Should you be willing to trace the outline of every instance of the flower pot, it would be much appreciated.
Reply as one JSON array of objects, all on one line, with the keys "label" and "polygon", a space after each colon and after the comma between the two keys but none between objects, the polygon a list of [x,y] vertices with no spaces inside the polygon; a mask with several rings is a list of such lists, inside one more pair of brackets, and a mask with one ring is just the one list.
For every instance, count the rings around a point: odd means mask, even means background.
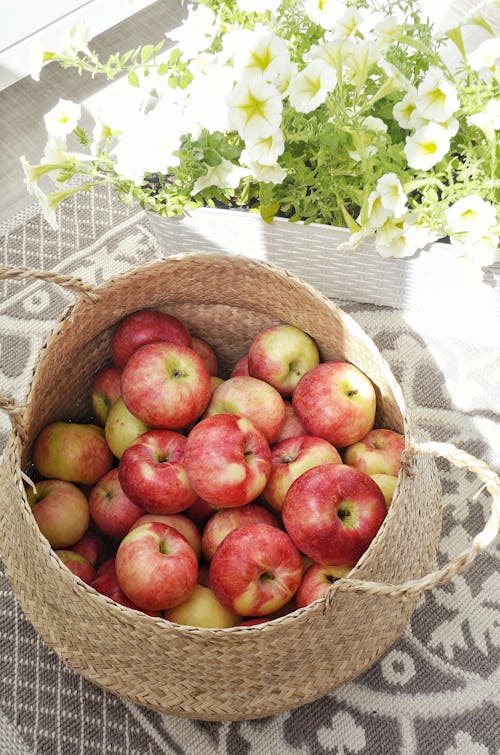
[{"label": "flower pot", "polygon": [[339,249],[340,245],[349,239],[349,231],[343,228],[317,224],[292,223],[282,218],[276,218],[269,224],[264,222],[258,214],[236,210],[201,208],[180,216],[169,218],[148,212],[149,223],[162,251],[165,256],[187,252],[214,252],[244,255],[251,258],[272,263],[298,275],[330,297],[401,308],[427,308],[434,303],[441,308],[444,304],[462,309],[464,302],[473,301],[493,314],[500,305],[500,265],[492,266],[482,273],[465,260],[458,258],[452,246],[444,243],[436,243],[429,249],[412,258],[401,259],[380,257],[372,241],[365,242],[354,249]]}]

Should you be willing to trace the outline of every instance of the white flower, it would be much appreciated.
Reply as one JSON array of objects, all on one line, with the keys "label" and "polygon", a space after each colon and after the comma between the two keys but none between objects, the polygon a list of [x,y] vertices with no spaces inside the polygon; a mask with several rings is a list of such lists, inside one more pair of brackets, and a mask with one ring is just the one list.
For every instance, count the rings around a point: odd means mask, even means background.
[{"label": "white flower", "polygon": [[238,131],[245,140],[266,137],[275,132],[280,127],[282,111],[282,101],[279,93],[274,86],[257,77],[253,77],[245,79],[235,86],[227,98],[229,121],[230,127]]},{"label": "white flower", "polygon": [[248,158],[251,162],[255,162],[270,166],[274,164],[283,152],[285,147],[283,135],[281,131],[277,131],[267,137],[246,141],[246,149]]},{"label": "white flower", "polygon": [[33,193],[42,208],[42,214],[54,231],[58,229],[58,224],[55,209],[56,204],[52,201],[50,195],[45,194],[38,184],[35,184],[33,188]]},{"label": "white flower", "polygon": [[496,211],[493,205],[476,194],[471,194],[458,200],[446,209],[445,214],[447,225],[447,229],[451,234],[463,232],[481,234],[496,224]]},{"label": "white flower", "polygon": [[418,114],[427,119],[439,122],[447,121],[459,107],[459,102],[456,87],[445,76],[442,70],[436,66],[431,66],[423,80],[420,84],[417,91],[417,100],[416,102]]},{"label": "white flower", "polygon": [[467,123],[470,125],[474,125],[481,129],[489,139],[494,139],[494,131],[500,130],[500,99],[490,99],[483,110],[467,117]]},{"label": "white flower", "polygon": [[237,0],[238,7],[243,11],[249,13],[262,13],[268,11],[275,13],[280,5],[282,0]]},{"label": "white flower", "polygon": [[282,97],[286,97],[288,93],[289,87],[292,81],[298,75],[298,67],[296,63],[290,61],[287,67],[282,69],[280,73],[272,82],[280,93]]},{"label": "white flower", "polygon": [[52,110],[45,114],[44,119],[48,135],[52,137],[63,137],[72,132],[77,125],[81,115],[81,106],[69,100],[60,99],[56,105]]},{"label": "white flower", "polygon": [[315,59],[304,68],[291,83],[288,92],[291,105],[299,112],[307,113],[312,111],[324,102],[331,91],[335,88],[337,81],[337,75],[334,69],[328,66],[319,59]]},{"label": "white flower", "polygon": [[182,117],[183,129],[185,133],[190,133],[194,139],[199,138],[202,129],[205,128],[212,133],[216,131],[224,132],[229,129],[228,110],[226,100],[234,85],[234,68],[227,66],[220,66],[213,64],[206,67],[194,77],[188,89],[188,102]]},{"label": "white flower", "polygon": [[377,229],[383,225],[390,214],[389,210],[383,206],[380,194],[376,191],[372,191],[368,197],[366,226],[371,230]]},{"label": "white flower", "polygon": [[346,8],[343,0],[304,0],[304,11],[310,20],[327,30],[332,30],[340,17],[344,14]]},{"label": "white flower", "polygon": [[356,132],[352,134],[352,138],[355,149],[348,151],[349,156],[356,162],[367,159],[377,153],[377,147],[371,143],[371,140],[366,132]]},{"label": "white flower", "polygon": [[493,264],[499,260],[499,249],[500,235],[484,231],[481,233],[470,233],[466,235],[465,245],[467,256],[477,260],[482,267]]},{"label": "white flower", "polygon": [[269,33],[263,36],[259,36],[249,50],[248,57],[244,65],[244,74],[253,73],[263,77],[265,81],[272,81],[289,71],[290,55],[287,43],[280,37],[272,33]]},{"label": "white flower", "polygon": [[375,37],[381,45],[385,48],[389,47],[397,37],[400,32],[400,26],[396,16],[391,15],[391,16],[377,23],[374,28],[373,31]]},{"label": "white flower", "polygon": [[395,119],[402,128],[409,129],[414,127],[414,115],[416,111],[417,103],[417,89],[412,86],[406,93],[401,100],[394,105],[393,110],[393,115]]},{"label": "white flower", "polygon": [[261,163],[257,161],[251,160],[248,151],[244,150],[241,156],[241,161],[249,167],[249,170],[254,179],[261,182],[266,183],[281,184],[286,177],[286,171],[277,163],[272,164],[270,165]]},{"label": "white flower", "polygon": [[346,9],[343,15],[339,18],[335,24],[333,32],[333,37],[337,39],[346,39],[354,35],[363,21],[363,17],[359,11],[354,7],[351,6]]},{"label": "white flower", "polygon": [[345,40],[336,39],[332,40],[326,41],[314,46],[309,51],[309,59],[314,60],[319,59],[332,68],[337,73],[342,70],[342,65],[346,51],[350,46],[346,44]]},{"label": "white flower", "polygon": [[374,40],[365,40],[355,43],[351,43],[348,48],[348,53],[345,61],[349,72],[348,77],[351,82],[354,83],[357,89],[361,90],[366,81],[369,73],[372,68],[378,61],[381,53],[381,49],[378,43]]},{"label": "white flower", "polygon": [[500,57],[500,36],[485,39],[473,52],[471,52],[467,57],[469,65],[473,70],[478,71],[482,68],[486,68],[491,69],[495,66],[497,61]]},{"label": "white flower", "polygon": [[92,37],[89,27],[86,24],[82,23],[73,25],[67,32],[62,43],[62,48],[65,54],[69,55],[81,52],[89,56],[90,52],[88,47],[88,43]]},{"label": "white flower", "polygon": [[378,252],[382,257],[391,257],[402,258],[411,256],[426,245],[427,234],[422,234],[422,229],[417,224],[412,216],[409,214],[399,219],[389,218],[385,221],[382,227],[377,230],[375,234],[375,245]]},{"label": "white flower", "polygon": [[378,63],[378,65],[392,82],[395,88],[408,92],[414,88],[408,78],[395,66],[382,58]]},{"label": "white flower", "polygon": [[169,39],[175,41],[185,56],[189,59],[194,58],[198,53],[207,49],[212,42],[217,30],[216,25],[216,18],[212,10],[204,5],[188,5],[188,18],[179,26],[164,35]]},{"label": "white flower", "polygon": [[70,156],[69,155],[66,148],[66,140],[62,137],[50,137],[47,142],[44,149],[44,153],[40,163],[45,164],[59,164],[67,162]]},{"label": "white flower", "polygon": [[450,147],[450,141],[448,131],[440,125],[436,123],[431,122],[415,131],[413,135],[407,136],[404,150],[409,166],[416,169],[423,170],[427,170],[437,164],[446,154]]},{"label": "white flower", "polygon": [[387,173],[377,181],[376,190],[381,198],[382,206],[396,218],[401,218],[406,212],[407,197],[403,189],[399,179],[394,173]]},{"label": "white flower", "polygon": [[363,119],[362,124],[367,130],[377,133],[385,133],[389,130],[386,124],[381,118],[370,116],[368,116]]},{"label": "white flower", "polygon": [[222,160],[220,164],[209,168],[206,174],[197,179],[193,188],[192,194],[195,195],[204,189],[212,186],[216,186],[223,189],[228,188],[236,189],[242,178],[250,173],[249,171],[226,160]]}]

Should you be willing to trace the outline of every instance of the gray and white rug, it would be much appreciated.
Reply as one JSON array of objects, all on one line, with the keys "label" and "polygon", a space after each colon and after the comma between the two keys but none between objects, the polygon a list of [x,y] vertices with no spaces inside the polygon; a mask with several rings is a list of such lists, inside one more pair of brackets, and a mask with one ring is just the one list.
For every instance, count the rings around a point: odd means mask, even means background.
[{"label": "gray and white rug", "polygon": [[[1,755],[99,753],[138,755],[165,753],[204,755],[213,753],[269,755],[277,753],[336,753],[340,755],[492,755],[499,752],[500,736],[500,610],[499,541],[463,575],[423,596],[407,630],[393,648],[368,672],[321,700],[298,709],[260,721],[235,723],[201,723],[158,714],[124,702],[90,684],[68,668],[43,644],[22,613],[4,576],[0,573],[0,751]],[[500,362],[497,338],[498,323],[477,322],[482,335],[477,341],[440,328],[440,320],[422,313],[343,302],[343,306],[373,338],[401,384],[422,438],[451,442],[500,469]],[[143,212],[128,210],[105,191],[78,197],[63,206],[60,231],[53,233],[34,210],[10,220],[0,228],[1,264],[74,272],[94,284],[136,264],[161,256]],[[0,287],[0,394],[23,398],[38,350],[71,296],[49,284],[37,282],[1,282]],[[440,468],[443,488],[444,522],[437,563],[441,564],[464,549],[485,523],[490,503],[477,480],[442,461]],[[0,418],[2,443],[9,428],[6,418]],[[304,254],[304,277],[307,273],[307,258]]]}]

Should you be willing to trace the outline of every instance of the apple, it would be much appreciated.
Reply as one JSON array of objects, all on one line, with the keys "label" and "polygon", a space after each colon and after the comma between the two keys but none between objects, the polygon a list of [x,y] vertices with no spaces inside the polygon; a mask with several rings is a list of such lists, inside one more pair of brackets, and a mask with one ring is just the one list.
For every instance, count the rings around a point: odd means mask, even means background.
[{"label": "apple", "polygon": [[33,461],[36,468],[43,477],[84,484],[92,485],[113,466],[113,457],[107,444],[102,428],[92,424],[80,424],[69,422],[55,422],[44,427],[35,441],[33,452]]},{"label": "apple", "polygon": [[97,421],[104,427],[111,407],[121,395],[121,371],[113,366],[106,366],[99,371],[96,375],[91,390],[91,401],[94,414]]},{"label": "apple", "polygon": [[281,512],[286,494],[290,486],[299,476],[312,467],[330,463],[341,464],[342,460],[337,450],[326,440],[312,436],[305,435],[289,438],[273,446],[271,450],[271,473],[267,484],[263,492],[263,496],[267,502],[274,510]]},{"label": "apple", "polygon": [[352,570],[352,566],[348,565],[343,565],[331,566],[314,563],[306,570],[296,594],[296,604],[299,609],[312,603],[325,595],[332,583],[346,576]]},{"label": "apple", "polygon": [[149,610],[166,610],[183,602],[191,595],[197,582],[198,574],[198,560],[195,553],[183,535],[168,525],[157,522],[150,522],[129,532],[120,543],[115,560],[116,575],[120,586],[127,597],[140,607]]},{"label": "apple", "polygon": [[111,354],[114,365],[122,370],[134,352],[143,345],[154,342],[170,342],[184,346],[191,347],[192,341],[190,334],[185,325],[178,319],[168,314],[152,310],[140,310],[125,317],[117,326],[113,334],[111,345]]},{"label": "apple", "polygon": [[141,612],[154,617],[162,617],[161,611],[150,611],[142,609],[127,598],[121,589],[119,585],[114,567],[114,559],[112,559],[112,567],[106,573],[100,574],[95,578],[91,585],[97,592],[113,600],[117,603],[124,606]]},{"label": "apple", "polygon": [[140,435],[135,442],[125,450],[120,460],[118,469],[120,483],[127,496],[149,513],[158,514],[174,514],[186,509],[194,503],[197,496],[189,481],[183,459],[187,440],[185,436],[169,430],[153,430]]},{"label": "apple", "polygon": [[114,468],[101,478],[91,491],[89,499],[90,514],[93,522],[100,532],[113,538],[120,539],[126,535],[135,521],[143,514],[144,510],[127,496],[120,485],[118,469]]},{"label": "apple", "polygon": [[220,603],[213,591],[214,590],[197,583],[192,593],[184,602],[164,612],[164,618],[177,624],[208,628],[228,628],[239,624],[239,617]]},{"label": "apple", "polygon": [[201,358],[210,376],[217,376],[218,372],[218,363],[217,358],[213,349],[208,342],[201,338],[194,336],[192,338],[192,348]]},{"label": "apple", "polygon": [[278,443],[288,438],[307,435],[307,431],[295,411],[292,404],[288,401],[285,401],[285,416],[284,421],[274,443]]},{"label": "apple", "polygon": [[195,523],[186,516],[181,514],[161,515],[163,514],[144,514],[132,525],[131,530],[150,522],[158,522],[166,524],[174,528],[184,536],[193,549],[196,554],[197,558],[200,558],[202,550],[201,539],[200,533]]},{"label": "apple", "polygon": [[368,475],[344,464],[328,464],[314,467],[303,474],[289,487],[283,506],[282,515],[286,530],[298,549],[318,563],[331,566],[355,564],[371,543],[387,513],[387,507],[383,496],[378,486]]},{"label": "apple", "polygon": [[27,499],[34,517],[42,534],[46,537],[52,547],[58,549],[64,549],[72,546],[80,540],[88,528],[90,519],[88,502],[86,497],[75,484],[65,481],[53,479],[40,481],[36,485],[36,493],[31,487],[26,490]]},{"label": "apple", "polygon": [[237,414],[248,418],[270,443],[275,440],[282,426],[285,416],[285,405],[280,393],[268,383],[250,376],[237,376],[227,380],[214,391],[204,416],[211,416],[224,413]]},{"label": "apple", "polygon": [[374,474],[370,477],[374,480],[381,490],[388,508],[389,508],[392,502],[396,487],[398,478],[396,476],[385,474]]},{"label": "apple", "polygon": [[211,395],[210,377],[200,357],[190,348],[172,343],[161,342],[146,344],[133,353],[123,370],[121,384],[123,401],[131,413],[153,428],[178,429],[186,427],[199,418],[208,405]]},{"label": "apple", "polygon": [[126,449],[130,445],[135,442],[140,435],[149,430],[148,426],[130,412],[125,405],[122,398],[120,396],[110,409],[105,426],[105,437],[108,445],[115,457],[120,459]]},{"label": "apple", "polygon": [[214,515],[219,508],[198,497],[194,503],[187,509],[183,513],[197,525],[201,530],[203,527],[210,517]]},{"label": "apple", "polygon": [[230,377],[243,376],[241,375],[247,376],[249,375],[248,362],[248,353],[239,359],[234,366],[231,372]]},{"label": "apple", "polygon": [[83,581],[89,584],[96,578],[96,571],[90,562],[82,555],[71,550],[62,549],[54,551],[56,554],[69,570]]},{"label": "apple", "polygon": [[290,397],[301,377],[307,372],[319,364],[319,354],[316,344],[310,336],[300,329],[288,324],[278,324],[265,329],[256,335],[251,344],[248,355],[248,362],[249,374],[266,382],[273,386],[285,397]]},{"label": "apple", "polygon": [[199,565],[198,574],[198,578],[197,582],[202,585],[206,587],[210,587],[209,570],[209,564],[204,562]]},{"label": "apple", "polygon": [[89,529],[78,542],[71,546],[71,550],[85,557],[92,566],[99,564],[104,561],[107,553],[107,546],[103,538],[96,532]]},{"label": "apple", "polygon": [[309,434],[324,438],[337,448],[342,448],[358,441],[373,427],[376,407],[376,395],[373,385],[367,376],[356,367],[348,362],[335,362],[331,361],[322,363],[304,375],[297,385],[292,398],[293,407]]},{"label": "apple", "polygon": [[222,378],[215,376],[210,376],[210,381],[211,385],[212,395],[216,388],[221,385],[224,381]]},{"label": "apple", "polygon": [[358,441],[343,450],[344,463],[354,467],[369,475],[382,474],[397,476],[400,468],[401,455],[404,449],[405,443],[403,435],[389,429],[381,429],[377,428],[370,431]]},{"label": "apple", "polygon": [[261,506],[250,503],[244,506],[232,509],[222,509],[215,513],[209,520],[205,526],[202,537],[202,551],[206,560],[210,561],[215,553],[220,544],[228,534],[239,527],[256,523],[263,523],[272,526],[279,527],[280,523],[274,515],[266,509]]},{"label": "apple", "polygon": [[100,565],[97,570],[97,577],[102,576],[109,574],[115,574],[115,560],[114,555]]},{"label": "apple", "polygon": [[271,470],[271,454],[269,446],[265,438],[247,418],[232,414],[218,414],[203,419],[194,426],[188,436],[185,450],[184,461],[191,484],[199,496],[209,503],[222,508],[228,508],[241,506],[256,498],[265,487]]},{"label": "apple", "polygon": [[286,605],[294,595],[300,583],[302,575],[302,565],[300,554],[287,533],[280,529],[266,524],[252,524],[235,529],[221,543],[211,561],[209,573],[211,587],[221,603],[239,616],[257,617],[274,612]]}]

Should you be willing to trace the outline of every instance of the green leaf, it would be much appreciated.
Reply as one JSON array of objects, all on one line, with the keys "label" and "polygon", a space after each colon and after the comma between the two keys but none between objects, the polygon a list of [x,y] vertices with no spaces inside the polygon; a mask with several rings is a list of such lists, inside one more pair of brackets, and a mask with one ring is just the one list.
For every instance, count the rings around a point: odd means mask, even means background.
[{"label": "green leaf", "polygon": [[204,154],[204,160],[210,167],[214,167],[218,165],[222,162],[221,156],[214,149],[208,148]]},{"label": "green leaf", "polygon": [[275,202],[268,205],[260,207],[260,213],[263,220],[267,223],[271,223],[273,219],[279,211],[280,207],[280,202]]},{"label": "green leaf", "polygon": [[139,79],[137,74],[134,70],[130,70],[128,74],[128,80],[129,84],[133,86],[138,88],[140,85]]},{"label": "green leaf", "polygon": [[73,132],[78,139],[80,143],[84,146],[86,146],[91,143],[91,141],[88,136],[85,130],[79,126],[77,126],[73,131]]},{"label": "green leaf", "polygon": [[141,53],[141,61],[143,64],[150,60],[151,58],[154,54],[155,50],[154,51],[154,46],[150,44],[147,44],[142,48]]},{"label": "green leaf", "polygon": [[161,63],[158,68],[157,71],[158,75],[165,75],[168,73],[169,69],[166,63]]}]

